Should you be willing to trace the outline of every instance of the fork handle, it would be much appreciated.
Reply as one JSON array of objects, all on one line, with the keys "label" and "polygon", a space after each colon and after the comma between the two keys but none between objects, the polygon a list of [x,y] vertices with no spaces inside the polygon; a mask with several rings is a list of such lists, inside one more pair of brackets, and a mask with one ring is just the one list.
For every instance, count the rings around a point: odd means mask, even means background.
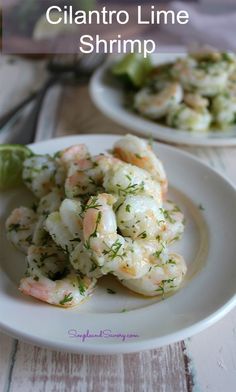
[{"label": "fork handle", "polygon": [[23,144],[33,143],[35,135],[37,127],[39,117],[43,102],[46,95],[49,89],[58,81],[58,77],[52,76],[45,83],[39,92],[33,104],[32,108],[23,121],[19,129],[19,133],[21,138],[20,142]]},{"label": "fork handle", "polygon": [[2,117],[1,116],[0,123],[0,130],[6,126],[17,113],[18,113],[32,101],[34,100],[37,95],[37,92],[32,94],[17,105]]}]

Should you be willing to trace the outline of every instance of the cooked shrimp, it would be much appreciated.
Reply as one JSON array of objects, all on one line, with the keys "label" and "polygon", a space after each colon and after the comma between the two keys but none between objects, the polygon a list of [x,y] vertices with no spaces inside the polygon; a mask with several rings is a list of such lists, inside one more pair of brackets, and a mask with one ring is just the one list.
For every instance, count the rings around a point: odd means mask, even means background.
[{"label": "cooked shrimp", "polygon": [[157,241],[141,239],[135,240],[131,240],[130,238],[118,236],[115,242],[112,243],[110,238],[105,239],[103,243],[104,248],[103,253],[106,257],[106,261],[100,269],[103,274],[112,273],[121,280],[132,279],[136,280],[147,274],[152,267],[154,265],[166,263],[169,258],[167,247],[164,241]]},{"label": "cooked shrimp", "polygon": [[61,205],[59,210],[62,222],[67,228],[71,234],[74,238],[75,239],[81,240],[82,234],[82,229],[83,227],[81,213],[82,215],[82,206],[80,201],[76,200],[64,199],[64,200]]},{"label": "cooked shrimp", "polygon": [[87,250],[91,251],[97,261],[98,265],[103,265],[105,261],[104,252],[104,239],[112,238],[116,239],[117,234],[116,233],[117,227],[115,214],[113,210],[113,205],[117,199],[114,196],[106,194],[100,194],[100,195],[91,197],[85,207],[84,211],[83,228],[84,246]]},{"label": "cooked shrimp", "polygon": [[162,163],[156,156],[148,142],[145,140],[129,134],[124,137],[115,143],[114,150],[115,155],[122,160],[128,163],[132,164],[148,171],[151,175],[153,179],[161,184],[164,195],[167,191],[168,184],[167,177]]},{"label": "cooked shrimp", "polygon": [[209,105],[209,100],[206,98],[205,98],[198,94],[190,93],[186,93],[184,96],[184,101],[186,104],[188,106],[194,109],[199,110],[207,108]]},{"label": "cooked shrimp", "polygon": [[[24,293],[51,304],[64,307],[77,305],[88,296],[95,286],[96,280],[104,275],[111,274],[118,278],[125,286],[136,292],[151,296],[161,294],[178,288],[186,271],[186,266],[181,256],[169,253],[168,245],[180,238],[184,228],[183,214],[174,203],[164,201],[167,190],[167,179],[163,166],[146,141],[128,134],[114,145],[114,155],[105,154],[90,156],[85,145],[72,146],[54,155],[34,156],[25,161],[23,176],[27,185],[38,198],[37,207],[33,209],[21,207],[13,211],[6,223],[8,239],[27,254],[27,271],[20,284],[20,290]],[[166,88],[166,80],[161,80],[157,89]],[[190,106],[191,100],[197,100],[197,96],[188,97]],[[199,113],[207,109],[198,107],[195,111]]]},{"label": "cooked shrimp", "polygon": [[42,301],[55,305],[63,307],[70,307],[78,305],[87,298],[94,288],[96,283],[96,279],[91,279],[87,277],[82,277],[77,273],[75,271],[69,270],[64,256],[53,248],[31,246],[29,250],[27,259],[28,263],[27,273],[25,278],[21,279],[19,290],[27,295],[32,296]]},{"label": "cooked shrimp", "polygon": [[174,107],[169,113],[167,117],[167,124],[172,127],[182,130],[194,131],[199,132],[204,132],[208,130],[212,120],[212,117],[210,113],[207,109],[195,110],[191,108],[184,104],[179,105]]},{"label": "cooked shrimp", "polygon": [[102,190],[102,186],[103,180],[105,174],[113,164],[117,163],[119,160],[110,155],[99,155],[89,158],[83,159],[73,163],[70,167],[66,181],[65,185],[65,189],[67,197],[71,198],[78,197],[86,195],[93,195],[97,193],[99,189]]},{"label": "cooked shrimp", "polygon": [[48,155],[37,155],[39,156],[34,156],[25,160],[23,166],[24,166],[23,173],[23,180],[27,187],[33,192],[36,197],[41,198],[46,195],[50,192],[56,187],[62,187],[64,182],[64,178],[56,162],[53,158]]},{"label": "cooked shrimp", "polygon": [[66,254],[70,254],[78,243],[78,238],[75,239],[63,222],[59,212],[52,212],[47,218],[45,223],[45,227],[46,229],[49,233],[53,240]]},{"label": "cooked shrimp", "polygon": [[147,272],[149,267],[147,262],[143,258],[143,250],[141,246],[128,238],[124,238],[117,233],[116,217],[113,209],[113,205],[116,200],[114,197],[108,194],[101,194],[94,198],[90,199],[84,216],[83,229],[86,250],[87,249],[92,252],[93,257],[103,274],[112,273],[120,278],[136,278],[142,276]]},{"label": "cooked shrimp", "polygon": [[235,70],[236,64],[236,57],[234,53],[226,52],[220,52],[212,50],[211,49],[206,47],[207,48],[202,48],[202,50],[193,52],[190,53],[190,57],[198,61],[198,62],[202,62],[206,63],[209,62],[214,64],[215,63],[223,63],[225,68],[227,68],[230,72],[234,72],[232,71]]},{"label": "cooked shrimp", "polygon": [[160,206],[152,197],[143,195],[138,195],[134,196],[127,196],[124,201],[119,207],[116,213],[117,219],[117,223],[122,235],[134,239],[140,238],[145,239],[154,239],[158,237],[166,228],[166,224],[164,215],[163,210]]},{"label": "cooked shrimp", "polygon": [[180,84],[172,82],[174,83],[167,83],[161,90],[153,91],[148,87],[145,87],[138,92],[135,96],[135,100],[134,104],[135,108],[142,114],[147,117],[155,120],[164,117],[169,111],[173,106],[181,102],[183,98],[183,90]]},{"label": "cooked shrimp", "polygon": [[231,68],[228,62],[223,61],[215,62],[203,59],[199,60],[195,59],[192,57],[186,57],[188,58],[179,59],[175,64],[172,69],[173,74],[180,82],[183,86],[184,89],[190,92],[195,92],[201,95],[208,97],[212,97],[219,93],[224,89],[227,82]]},{"label": "cooked shrimp", "polygon": [[221,127],[222,129],[226,127],[235,123],[236,121],[236,96],[235,92],[234,92],[229,89],[226,91],[220,94],[215,97],[214,98],[212,102],[212,110],[214,118],[215,123]]},{"label": "cooked shrimp", "polygon": [[109,273],[112,273],[120,279],[131,279],[141,277],[148,271],[149,265],[143,257],[143,251],[141,244],[135,243],[130,238],[124,238],[117,234],[109,234],[111,235],[103,236],[96,240],[94,238],[89,240],[87,243],[78,245],[72,253],[70,257],[70,261],[74,268],[90,277],[98,278]]},{"label": "cooked shrimp", "polygon": [[169,201],[164,204],[163,212],[165,219],[165,227],[161,234],[161,238],[169,244],[175,242],[175,241],[180,239],[183,233],[185,225],[184,218],[184,216],[179,207],[174,203],[170,201]]},{"label": "cooked shrimp", "polygon": [[53,212],[58,211],[59,208],[64,197],[63,191],[55,187],[52,191],[42,198],[40,200],[37,207],[38,220],[36,224],[33,236],[33,244],[38,245],[38,246],[43,245],[49,241],[50,243],[50,238],[47,231],[45,229],[45,222],[48,215]]},{"label": "cooked shrimp", "polygon": [[26,276],[30,276],[34,277],[36,281],[41,276],[47,277],[52,280],[56,280],[59,279],[69,272],[69,265],[67,257],[64,253],[57,248],[53,242],[51,246],[39,246],[31,245],[28,250],[27,255],[27,265]]},{"label": "cooked shrimp", "polygon": [[42,246],[46,244],[50,244],[53,243],[53,242],[49,234],[45,229],[45,226],[46,216],[40,215],[42,216],[39,216],[35,226],[32,243],[33,244],[37,246]]},{"label": "cooked shrimp", "polygon": [[92,237],[95,238],[112,234],[116,231],[117,226],[116,221],[116,217],[112,207],[116,200],[114,196],[106,193],[91,197],[86,206],[84,210],[83,228],[83,232],[85,241]]},{"label": "cooked shrimp", "polygon": [[163,264],[167,262],[169,258],[169,254],[167,244],[165,241],[160,238],[161,239],[155,240],[150,240],[140,239],[135,241],[141,245],[143,249],[143,256],[148,263],[149,265],[149,270],[151,265]]},{"label": "cooked shrimp", "polygon": [[129,238],[125,238],[121,236],[117,235],[116,238],[105,238],[103,242],[103,253],[105,256],[105,262],[101,270],[104,273],[102,274],[111,273],[116,276],[121,280],[126,279],[136,279],[146,274],[150,266],[149,266],[147,258],[144,257],[144,251],[142,246],[138,241],[134,241]]},{"label": "cooked shrimp", "polygon": [[72,163],[76,162],[80,160],[89,158],[90,154],[88,150],[86,145],[82,144],[77,144],[69,147],[64,150],[58,152],[56,155],[57,160],[62,163],[65,168],[68,169]]},{"label": "cooked shrimp", "polygon": [[83,236],[83,229],[82,214],[83,210],[81,202],[77,200],[64,199],[59,208],[59,212],[55,212],[50,214],[46,220],[45,225],[47,230],[56,244],[62,248],[69,255],[82,240]]},{"label": "cooked shrimp", "polygon": [[[165,243],[155,240],[147,241],[145,236],[141,237],[135,241],[130,238],[125,238],[117,234],[117,229],[114,210],[113,212],[112,205],[115,201],[111,199],[111,195],[102,194],[95,199],[93,198],[89,203],[89,207],[85,213],[84,222],[84,236],[86,249],[91,253],[89,265],[91,272],[95,271],[95,274],[103,274],[112,273],[120,279],[136,279],[141,277],[147,273],[152,264],[161,263],[167,258],[167,249]],[[80,253],[82,249],[81,247],[75,250],[78,260],[74,259],[74,263],[81,267],[82,262]],[[99,269],[96,269],[96,264]]]},{"label": "cooked shrimp", "polygon": [[170,254],[169,259],[165,264],[157,264],[151,267],[151,268],[146,275],[139,279],[126,280],[122,280],[121,284],[133,291],[146,296],[151,296],[164,295],[169,292],[177,290],[180,286],[182,282],[183,278],[186,273],[186,265],[184,259],[178,254]]},{"label": "cooked shrimp", "polygon": [[63,191],[55,187],[52,191],[45,196],[41,198],[38,204],[37,210],[37,214],[40,215],[47,217],[50,213],[59,210],[60,205],[64,198],[64,194]]},{"label": "cooked shrimp", "polygon": [[130,164],[124,163],[119,163],[114,165],[106,172],[104,179],[103,186],[106,191],[107,192],[115,194],[120,198],[124,198],[130,195],[148,195],[153,197],[157,203],[162,204],[162,192],[160,184],[153,180],[150,174],[145,170]]},{"label": "cooked shrimp", "polygon": [[21,208],[14,209],[11,213],[6,222],[6,226],[7,236],[10,242],[14,245],[20,250],[25,253],[27,253],[28,247],[32,244],[34,231],[37,221],[37,216],[33,210],[25,207],[19,207]]},{"label": "cooked shrimp", "polygon": [[69,260],[70,258],[70,262],[74,269],[79,271],[84,275],[88,276],[89,277],[93,277],[97,279],[104,275],[101,270],[99,265],[98,265],[97,261],[93,256],[92,252],[87,249],[86,248],[82,242],[78,244],[70,255]]}]

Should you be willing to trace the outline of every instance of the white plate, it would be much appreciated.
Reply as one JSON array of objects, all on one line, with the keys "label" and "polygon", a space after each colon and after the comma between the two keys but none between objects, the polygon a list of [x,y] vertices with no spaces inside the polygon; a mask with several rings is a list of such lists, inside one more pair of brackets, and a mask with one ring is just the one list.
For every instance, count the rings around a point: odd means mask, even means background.
[{"label": "white plate", "polygon": [[[0,201],[1,227],[0,306],[0,326],[2,330],[21,339],[56,349],[74,352],[99,353],[110,353],[131,352],[154,348],[185,338],[198,332],[209,326],[225,315],[235,305],[236,299],[236,265],[235,260],[236,248],[235,233],[236,211],[236,193],[234,188],[221,176],[189,155],[167,146],[154,144],[155,150],[163,161],[167,171],[171,186],[170,198],[177,202],[184,211],[187,223],[183,239],[173,248],[184,254],[188,267],[188,274],[183,288],[173,295],[161,300],[157,298],[145,299],[128,291],[113,279],[107,277],[101,281],[93,297],[79,307],[69,310],[54,307],[25,296],[18,291],[17,286],[25,268],[24,257],[7,242],[4,231],[4,222],[12,208],[21,205],[27,205],[30,200],[29,192],[23,189],[1,194]],[[47,141],[32,145],[32,149],[37,153],[52,153],[75,143],[86,143],[93,153],[99,153],[111,148],[118,136],[75,136]],[[84,341],[79,337],[71,337],[67,331],[76,330],[78,335],[84,333],[97,334],[101,331],[110,330],[107,334],[130,334],[139,336],[125,337],[124,342],[120,336],[98,337],[87,337]],[[107,293],[106,288],[114,289],[117,293],[112,295]],[[200,204],[205,210],[198,209]]]},{"label": "white plate", "polygon": [[[108,71],[114,61],[114,57],[95,72],[90,84],[90,94],[93,101],[98,108],[106,115],[118,123],[134,131],[147,137],[151,136],[156,139],[172,143],[190,145],[213,146],[229,146],[236,145],[236,125],[225,131],[211,131],[199,134],[176,129],[161,125],[153,121],[146,119],[138,114],[134,113],[126,108],[124,104],[125,100],[124,92],[121,83],[117,82],[109,73]],[[183,52],[181,54],[173,53],[160,53],[152,55],[153,63],[158,64],[174,61],[177,57],[185,56]]]}]

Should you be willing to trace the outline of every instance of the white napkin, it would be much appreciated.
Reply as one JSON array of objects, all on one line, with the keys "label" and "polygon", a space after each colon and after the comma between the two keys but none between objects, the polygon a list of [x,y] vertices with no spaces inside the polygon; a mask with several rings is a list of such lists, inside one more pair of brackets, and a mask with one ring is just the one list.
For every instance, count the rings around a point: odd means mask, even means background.
[{"label": "white napkin", "polygon": [[1,85],[0,94],[0,118],[19,103],[23,101],[26,98],[34,91],[40,87],[45,79],[46,75],[45,66],[45,62],[42,61],[38,62],[30,61],[17,57],[0,55],[0,87]]},{"label": "white napkin", "polygon": [[185,2],[175,1],[170,4],[168,8],[177,12],[180,10],[185,10],[189,12],[190,18],[190,22],[185,25],[163,25],[162,29],[166,32],[170,33],[185,45],[192,44],[205,45],[209,45],[221,50],[225,51],[227,50],[236,51],[236,6],[235,10],[231,7],[227,8],[228,2],[222,4],[218,9],[217,4],[211,3],[212,10],[210,13],[210,3],[207,8],[206,0],[204,4],[188,4]]}]

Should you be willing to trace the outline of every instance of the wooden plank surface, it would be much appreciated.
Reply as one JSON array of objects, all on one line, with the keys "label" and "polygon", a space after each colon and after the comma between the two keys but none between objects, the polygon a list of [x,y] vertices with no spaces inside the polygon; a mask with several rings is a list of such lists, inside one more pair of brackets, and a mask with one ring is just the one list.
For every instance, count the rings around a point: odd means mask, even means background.
[{"label": "wooden plank surface", "polygon": [[123,391],[131,392],[135,391],[140,392],[156,392],[158,386],[158,391],[163,392],[187,391],[187,387],[185,379],[185,369],[181,344],[177,344],[164,348],[143,352],[138,354],[99,356],[78,355],[58,352],[36,347],[23,343],[19,343],[14,359],[14,365],[11,377],[9,391],[14,392],[22,391],[45,392],[43,391],[78,392],[125,392]]},{"label": "wooden plank surface", "polygon": [[235,392],[236,388],[236,310],[232,310],[227,316],[211,327],[190,339],[186,343],[186,348],[187,354],[190,359],[191,372],[196,391],[221,392]]},{"label": "wooden plank surface", "polygon": [[5,391],[7,391],[7,387],[10,383],[11,381],[10,379],[12,371],[14,365],[12,361],[13,356],[15,348],[15,340],[9,337],[2,333],[0,333],[0,390]]},{"label": "wooden plank surface", "polygon": [[[158,349],[136,354],[109,356],[92,356],[61,353],[37,347],[16,341],[0,333],[0,392],[82,391],[141,392],[145,391],[176,392],[205,391],[216,392],[220,391],[229,392],[235,392],[236,378],[236,310],[212,327],[190,339],[176,344]],[[87,88],[74,88],[66,88],[62,97],[56,128],[55,136],[62,136],[70,134],[99,133],[113,133],[120,134],[128,131],[106,118],[96,109],[90,101]],[[184,149],[197,156],[227,176],[236,183],[236,152],[235,148],[221,149],[185,148]],[[50,104],[47,109],[50,113]],[[45,112],[45,117],[49,115]]]}]

